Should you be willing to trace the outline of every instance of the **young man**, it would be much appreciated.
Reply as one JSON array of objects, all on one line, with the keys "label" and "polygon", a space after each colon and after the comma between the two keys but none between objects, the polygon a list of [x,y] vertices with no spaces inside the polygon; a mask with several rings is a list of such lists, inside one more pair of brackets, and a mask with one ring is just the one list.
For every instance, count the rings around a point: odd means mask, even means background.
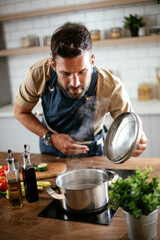
[{"label": "young man", "polygon": [[[104,155],[103,142],[103,122],[106,113],[110,112],[114,120],[120,113],[132,111],[131,103],[122,82],[108,71],[94,66],[95,57],[92,53],[92,43],[90,33],[83,25],[76,24],[72,24],[68,26],[63,26],[56,30],[51,39],[51,45],[52,57],[44,59],[34,64],[29,70],[17,93],[14,106],[14,113],[16,118],[27,128],[34,133],[40,136],[40,146],[41,152],[63,157],[74,155],[85,156]],[[42,123],[33,115],[31,111],[38,101],[41,97],[44,116]],[[138,148],[133,155],[138,156],[144,151],[147,145],[147,138],[143,132]]]}]

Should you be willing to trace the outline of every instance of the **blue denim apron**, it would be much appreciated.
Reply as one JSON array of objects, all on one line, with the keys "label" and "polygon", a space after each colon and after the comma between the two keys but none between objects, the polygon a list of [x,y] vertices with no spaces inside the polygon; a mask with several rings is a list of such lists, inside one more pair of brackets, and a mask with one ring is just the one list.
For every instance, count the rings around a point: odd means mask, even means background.
[{"label": "blue denim apron", "polygon": [[53,146],[46,146],[40,138],[40,149],[42,153],[50,154],[61,157],[82,157],[93,156],[104,155],[103,144],[96,144],[98,143],[102,143],[103,133],[101,130],[95,137],[94,134],[94,111],[96,98],[96,94],[95,90],[98,76],[97,71],[94,67],[93,69],[92,78],[90,86],[88,90],[82,98],[78,99],[73,99],[68,96],[63,90],[58,87],[56,83],[57,79],[57,75],[55,71],[53,71],[50,80],[47,82],[45,92],[41,99],[42,99],[42,105],[44,117],[43,116],[42,122],[49,130],[54,132],[66,134],[70,135],[75,141],[82,142],[89,141],[88,145],[89,150],[86,154],[74,155],[63,154],[57,149]]}]

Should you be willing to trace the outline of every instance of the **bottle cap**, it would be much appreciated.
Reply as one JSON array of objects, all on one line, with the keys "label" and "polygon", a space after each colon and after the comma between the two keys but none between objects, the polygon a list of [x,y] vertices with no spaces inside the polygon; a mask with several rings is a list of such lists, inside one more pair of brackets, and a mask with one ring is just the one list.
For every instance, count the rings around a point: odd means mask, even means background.
[{"label": "bottle cap", "polygon": [[28,144],[24,144],[24,153],[21,155],[25,158],[29,158],[28,157],[30,154],[29,149],[30,151],[30,146]]},{"label": "bottle cap", "polygon": [[25,144],[24,147],[24,153],[29,153],[30,147],[28,144]]},{"label": "bottle cap", "polygon": [[12,152],[9,148],[8,153],[8,158],[6,159],[9,164],[11,164],[14,160],[13,155],[12,157]]}]

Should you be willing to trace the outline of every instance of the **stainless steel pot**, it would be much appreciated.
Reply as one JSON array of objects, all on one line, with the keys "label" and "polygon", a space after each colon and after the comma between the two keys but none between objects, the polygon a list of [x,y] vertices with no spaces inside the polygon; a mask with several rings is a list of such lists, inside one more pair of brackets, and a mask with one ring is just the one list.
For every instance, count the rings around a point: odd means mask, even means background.
[{"label": "stainless steel pot", "polygon": [[85,212],[99,210],[103,208],[108,202],[109,201],[108,192],[108,186],[112,180],[109,179],[109,175],[112,175],[113,178],[112,181],[115,181],[118,177],[118,176],[115,172],[109,171],[108,172],[102,170],[96,169],[79,169],[81,170],[76,170],[68,172],[58,176],[56,180],[56,185],[58,186],[60,194],[53,194],[53,198],[60,199],[62,206],[65,210],[72,212]]}]

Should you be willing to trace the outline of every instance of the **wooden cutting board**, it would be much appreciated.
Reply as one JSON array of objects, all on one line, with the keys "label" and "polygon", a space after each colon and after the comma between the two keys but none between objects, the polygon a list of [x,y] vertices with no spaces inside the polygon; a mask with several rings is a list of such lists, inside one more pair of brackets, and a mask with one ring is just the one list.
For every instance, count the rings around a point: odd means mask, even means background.
[{"label": "wooden cutting board", "polygon": [[[67,168],[66,164],[62,163],[49,163],[47,166],[47,171],[40,172],[36,171],[36,179],[39,180],[47,179],[55,177],[65,172]],[[22,176],[22,173],[20,173],[20,180],[23,181],[22,178],[23,180]]]}]

